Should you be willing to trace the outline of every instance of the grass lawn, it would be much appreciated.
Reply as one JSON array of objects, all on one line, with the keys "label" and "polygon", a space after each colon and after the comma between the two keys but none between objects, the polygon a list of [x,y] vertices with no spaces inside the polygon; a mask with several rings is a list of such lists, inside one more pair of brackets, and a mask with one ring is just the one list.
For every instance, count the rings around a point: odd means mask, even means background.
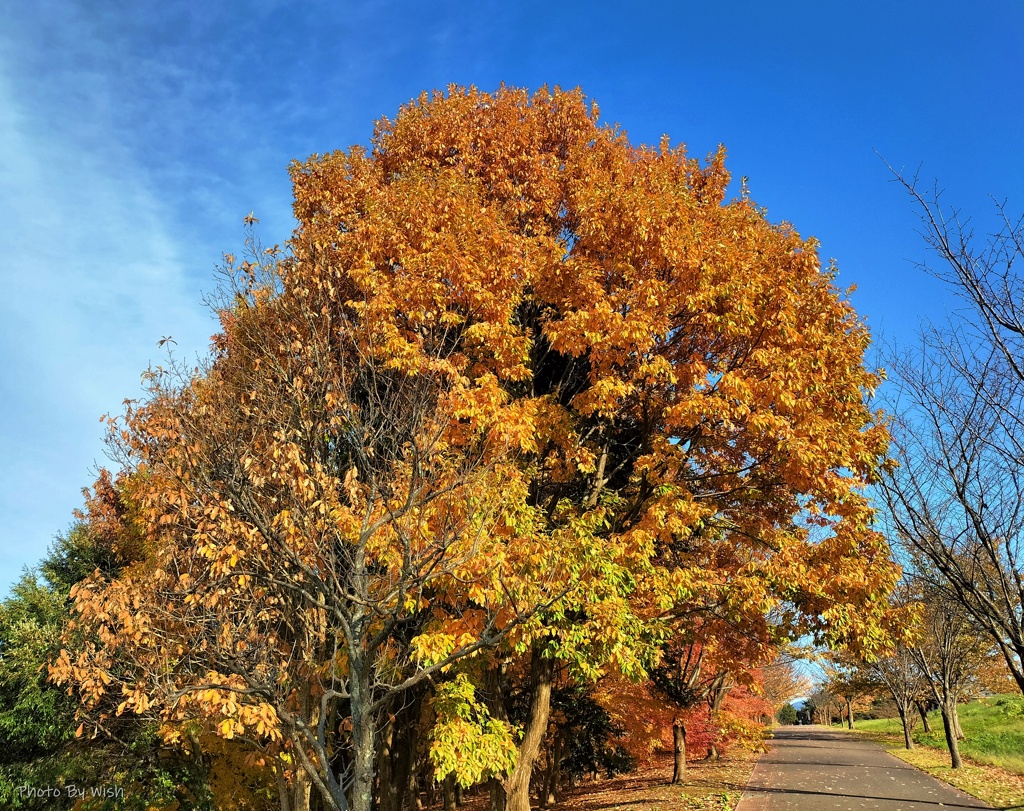
[{"label": "grass lawn", "polygon": [[[960,742],[960,753],[978,763],[996,766],[1019,775],[1024,775],[1024,698],[1017,696],[997,696],[959,706],[959,713],[961,724],[966,738]],[[944,750],[946,746],[940,712],[934,711],[928,715],[933,732],[925,734],[919,718],[912,735],[916,743]],[[899,718],[855,722],[862,730],[896,734],[902,739],[902,729]]]},{"label": "grass lawn", "polygon": [[881,743],[896,756],[946,782],[1001,809],[1024,809],[1024,701],[1018,696],[998,696],[959,706],[961,724],[966,738],[959,743],[966,765],[958,771],[950,768],[940,714],[936,711],[928,715],[933,732],[925,734],[919,719],[912,738],[920,747],[909,751],[904,748],[902,728],[898,718],[857,721],[855,731]]}]

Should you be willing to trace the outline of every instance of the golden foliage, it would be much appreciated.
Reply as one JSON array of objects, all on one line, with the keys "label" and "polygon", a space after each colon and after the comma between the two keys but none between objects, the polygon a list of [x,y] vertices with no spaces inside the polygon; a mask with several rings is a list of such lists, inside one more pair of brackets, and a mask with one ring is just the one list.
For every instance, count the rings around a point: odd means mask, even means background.
[{"label": "golden foliage", "polygon": [[313,734],[320,712],[338,712],[339,700],[380,713],[392,696],[503,639],[517,652],[544,636],[591,678],[610,668],[640,674],[660,626],[707,605],[766,645],[786,633],[814,632],[870,646],[879,642],[878,614],[895,575],[863,494],[886,448],[886,434],[864,402],[879,380],[862,366],[869,333],[820,265],[815,242],[771,221],[749,199],[723,202],[729,179],[721,150],[704,166],[678,146],[634,147],[618,129],[602,126],[580,92],[456,89],[422,97],[377,126],[372,149],[353,148],[292,164],[297,228],[286,252],[253,249],[242,263],[227,255],[229,286],[212,360],[199,375],[151,375],[152,394],[111,425],[111,442],[125,465],[115,484],[132,510],[115,531],[144,540],[146,554],[112,583],[95,577],[75,590],[76,610],[92,641],[55,663],[54,677],[79,689],[88,706],[153,714],[170,723],[196,718],[224,737],[247,736],[273,754],[287,743],[310,770],[322,772],[337,741],[358,733],[361,714]]}]

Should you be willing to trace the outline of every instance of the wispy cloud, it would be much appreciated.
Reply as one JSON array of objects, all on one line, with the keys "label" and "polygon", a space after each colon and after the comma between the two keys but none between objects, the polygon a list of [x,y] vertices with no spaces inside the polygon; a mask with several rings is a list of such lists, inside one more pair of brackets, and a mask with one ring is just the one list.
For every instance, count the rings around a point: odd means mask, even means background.
[{"label": "wispy cloud", "polygon": [[[61,107],[60,98],[31,98],[15,67],[0,61],[0,243],[5,246],[0,262],[0,343],[3,358],[0,379],[0,515],[0,591],[7,587],[23,565],[36,563],[53,534],[67,526],[94,463],[103,459],[101,414],[120,411],[122,398],[138,394],[140,372],[160,354],[155,341],[172,333],[183,349],[201,350],[213,328],[168,221],[172,215],[103,109],[108,94],[101,77],[80,73],[77,90],[84,96]],[[98,104],[82,127],[89,137],[79,138],[65,126],[54,126],[68,108],[87,109],[89,97]]]},{"label": "wispy cloud", "polygon": [[[122,399],[140,394],[140,372],[163,356],[155,342],[173,334],[181,358],[203,353],[215,325],[200,301],[221,251],[239,246],[242,216],[256,209],[267,241],[282,241],[292,229],[287,161],[321,145],[308,136],[308,116],[320,113],[307,79],[316,75],[318,56],[302,46],[308,38],[282,0],[198,10],[192,3],[141,4],[116,1],[99,5],[82,0],[45,0],[29,5],[0,2],[0,239],[5,249],[0,257],[0,449],[0,594],[18,575],[21,566],[37,563],[54,533],[66,528],[97,463],[105,463],[100,415],[122,411]],[[347,70],[332,72],[332,89],[345,90]]]}]

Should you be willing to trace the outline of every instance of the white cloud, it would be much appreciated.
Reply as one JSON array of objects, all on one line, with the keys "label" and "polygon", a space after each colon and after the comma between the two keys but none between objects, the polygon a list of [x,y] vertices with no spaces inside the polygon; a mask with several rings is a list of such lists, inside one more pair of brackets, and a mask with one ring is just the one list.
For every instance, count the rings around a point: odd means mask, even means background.
[{"label": "white cloud", "polygon": [[285,156],[268,137],[262,110],[235,80],[255,46],[245,31],[276,11],[277,0],[267,0],[242,20],[235,7],[200,15],[185,3],[148,7],[121,3],[100,8],[80,0],[42,0],[37,4],[6,8],[0,38],[0,335],[0,541],[0,595],[25,566],[38,563],[54,533],[66,529],[97,464],[105,464],[100,415],[122,411],[122,399],[140,395],[140,372],[165,356],[156,345],[161,336],[174,335],[180,359],[202,354],[216,325],[200,300],[222,250],[238,249],[243,215],[253,208],[264,221],[266,241],[276,242],[291,226]]}]

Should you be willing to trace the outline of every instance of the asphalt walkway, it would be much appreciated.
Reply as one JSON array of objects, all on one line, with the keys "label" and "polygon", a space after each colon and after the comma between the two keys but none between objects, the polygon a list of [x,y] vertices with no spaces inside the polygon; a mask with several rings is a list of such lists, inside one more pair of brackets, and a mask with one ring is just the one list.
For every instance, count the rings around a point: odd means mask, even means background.
[{"label": "asphalt walkway", "polygon": [[737,811],[852,811],[862,809],[878,809],[882,811],[935,811],[940,808],[960,809],[992,807],[910,766],[887,752],[880,746],[859,736],[818,727],[789,726],[777,728],[769,752],[760,757]]}]

